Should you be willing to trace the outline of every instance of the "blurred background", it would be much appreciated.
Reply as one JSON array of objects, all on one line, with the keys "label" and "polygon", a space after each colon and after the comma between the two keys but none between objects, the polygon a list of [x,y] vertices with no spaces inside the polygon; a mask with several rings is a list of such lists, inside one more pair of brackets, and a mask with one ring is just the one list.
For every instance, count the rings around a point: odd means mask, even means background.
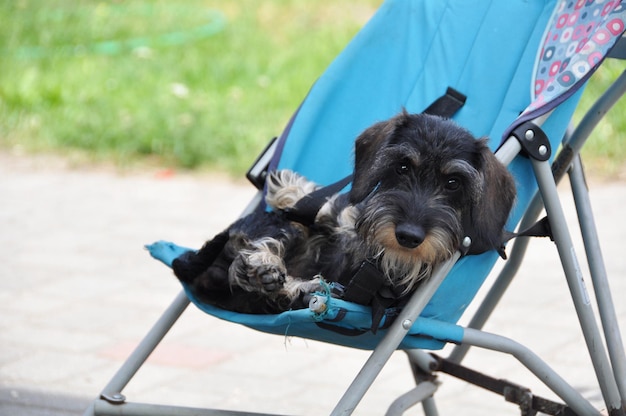
[{"label": "blurred background", "polygon": [[[1,0],[0,8],[0,150],[21,153],[55,153],[77,164],[112,163],[119,168],[148,164],[171,168],[219,170],[237,176],[241,175],[270,138],[279,133],[314,81],[376,9],[381,0],[354,0],[337,2],[331,0],[229,1],[189,0],[182,2],[151,0],[106,1],[85,0]],[[626,101],[612,111],[591,140],[586,152],[593,172],[604,177],[617,177],[624,168],[626,146],[621,138],[626,130]],[[587,96],[601,90],[623,70],[624,63],[611,62],[592,79]],[[589,107],[585,98],[582,108]]]},{"label": "blurred background", "polygon": [[[150,259],[141,247],[163,237],[190,247],[197,246],[232,222],[254,193],[252,187],[237,181],[272,137],[278,135],[317,78],[375,11],[382,0],[89,0],[0,0],[0,202],[0,416],[80,416],[181,288],[168,269]],[[133,401],[319,415],[332,408],[368,354],[315,342],[263,334],[212,319],[190,307],[183,318],[125,391]],[[527,272],[513,283],[490,330],[526,340],[596,402],[600,397],[585,357],[584,344],[576,335],[578,326],[556,256],[548,257],[551,242],[541,241],[534,249]],[[625,293],[623,250],[626,165],[626,100],[622,99],[595,131],[584,151],[593,178],[610,181],[593,195],[615,293]],[[520,414],[500,397],[469,392],[464,383],[445,380],[442,406],[450,414],[484,415],[485,403],[490,414]],[[401,355],[375,385],[358,414],[381,415],[391,399],[414,385]],[[624,62],[608,62],[591,80],[580,107],[586,111],[594,97],[624,70]],[[478,353],[469,361],[524,384],[527,375],[518,364]],[[311,378],[304,368],[316,368],[321,362],[334,371],[332,376]],[[513,322],[520,317],[533,324],[531,337]],[[620,322],[626,322],[626,303],[618,303]],[[537,291],[537,281],[549,289]]]},{"label": "blurred background", "polygon": [[120,166],[147,162],[184,169],[209,168],[240,175],[273,136],[278,135],[315,80],[375,10],[380,0],[342,1],[281,0],[260,2],[253,0],[218,1],[194,0],[179,2],[152,0],[111,1],[37,0],[3,1],[0,6],[0,146],[11,151],[59,153],[77,162],[111,161]]}]

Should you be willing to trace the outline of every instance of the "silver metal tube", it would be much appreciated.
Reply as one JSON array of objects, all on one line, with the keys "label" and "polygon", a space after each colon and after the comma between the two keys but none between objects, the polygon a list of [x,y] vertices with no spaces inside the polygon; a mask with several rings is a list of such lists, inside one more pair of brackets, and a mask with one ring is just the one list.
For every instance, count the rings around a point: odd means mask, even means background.
[{"label": "silver metal tube", "polygon": [[534,353],[530,350],[522,345],[508,338],[468,328],[464,331],[463,343],[467,343],[478,347],[510,354],[516,358],[536,376],[578,414],[583,415],[600,415],[601,413],[596,409],[563,379]]},{"label": "silver metal tube", "polygon": [[[484,325],[497,305],[518,271],[529,243],[529,239],[522,238],[515,241],[510,256],[502,270],[470,321],[468,327],[477,329],[481,329]],[[515,137],[510,136],[496,152],[496,156],[501,163],[508,165],[518,155],[522,148],[519,142]],[[533,199],[521,221],[519,229],[524,229],[532,225],[543,208],[542,201],[537,194]],[[469,350],[470,346],[465,344],[455,345],[448,358],[453,362],[460,363],[463,359]],[[536,123],[542,123],[546,120],[544,117]]]},{"label": "silver metal tube", "polygon": [[505,165],[508,166],[514,158],[518,155],[522,148],[518,140],[514,137],[509,137],[500,147],[495,154],[495,155],[500,162]]},{"label": "silver metal tube", "polygon": [[103,416],[173,416],[171,415],[181,416],[272,416],[267,414],[239,411],[233,411],[213,409],[207,409],[175,406],[140,403],[135,403],[131,402],[117,405],[101,400],[95,402],[95,406],[96,414]]},{"label": "silver metal tube", "polygon": [[[515,241],[509,258],[493,285],[468,325],[468,327],[478,329],[482,328],[511,282],[518,270],[529,242],[528,238],[520,238]],[[626,71],[624,71],[607,91],[599,98],[573,132],[565,138],[564,142],[578,152],[590,134],[609,109],[626,93]],[[526,229],[538,216],[543,206],[540,196],[536,195],[530,205],[520,225],[520,229]],[[516,148],[513,142],[517,143],[517,139],[511,138],[498,151],[497,156],[502,163],[509,163],[514,158],[521,147]],[[455,362],[460,363],[468,352],[470,346],[462,344],[454,347],[448,359]],[[613,371],[617,374],[622,374],[622,377],[616,376],[623,403],[625,398],[623,375],[626,373],[619,362]],[[620,361],[623,354],[623,347],[618,347],[621,343],[621,338],[618,343],[609,342],[609,353],[613,362],[613,355],[619,356],[616,361]],[[611,345],[616,345],[616,352],[611,353]],[[543,119],[535,122],[538,126],[543,123]],[[558,176],[557,181],[562,178]]]},{"label": "silver metal tube", "polygon": [[430,397],[435,393],[438,387],[436,383],[430,381],[426,381],[419,384],[411,390],[395,399],[386,412],[384,416],[400,416],[407,410]]},{"label": "silver metal tube", "polygon": [[101,396],[114,399],[123,403],[123,397],[121,393],[124,388],[143,364],[183,312],[190,303],[190,301],[182,290],[171,304],[156,322],[148,333],[136,348],[102,391]]},{"label": "silver metal tube", "polygon": [[434,397],[431,396],[422,401],[422,405],[424,412],[425,416],[439,416],[439,413],[436,406],[435,402]]},{"label": "silver metal tube", "polygon": [[[522,263],[525,253],[530,242],[530,238],[520,237],[515,240],[510,254],[504,266],[483,300],[482,301],[467,326],[474,329],[481,329],[491,315],[517,273]],[[536,194],[520,223],[519,229],[523,230],[533,225],[543,208],[543,204],[541,198]],[[462,361],[469,350],[470,345],[465,344],[455,345],[448,358],[448,359],[456,363],[460,363]]]},{"label": "silver metal tube", "polygon": [[539,187],[549,220],[565,275],[587,346],[606,405],[610,409],[618,409],[622,406],[619,394],[610,366],[608,358],[602,344],[602,340],[582,274],[574,249],[572,241],[549,164],[544,162],[532,160],[533,167],[538,181]]},{"label": "silver metal tube", "polygon": [[414,349],[405,351],[411,363],[417,365],[424,373],[429,373],[436,369],[438,362],[433,356],[421,350]]},{"label": "silver metal tube", "polygon": [[620,393],[622,404],[626,406],[626,357],[612,296],[610,289],[597,231],[594,219],[590,200],[583,173],[581,159],[575,158],[570,171],[570,180],[576,206],[592,281],[598,305],[598,310],[604,331],[607,347],[618,389]]},{"label": "silver metal tube", "polygon": [[386,363],[408,332],[415,321],[432,297],[452,267],[460,257],[460,253],[456,252],[451,258],[440,266],[427,281],[420,286],[420,290],[414,294],[393,323],[380,343],[374,350],[352,383],[348,388],[330,415],[336,416],[341,415],[350,415],[354,410]]},{"label": "silver metal tube", "polygon": [[[91,403],[90,403],[89,407],[84,411],[83,416],[94,416],[95,414],[95,401]],[[97,401],[101,399],[96,400]]]}]

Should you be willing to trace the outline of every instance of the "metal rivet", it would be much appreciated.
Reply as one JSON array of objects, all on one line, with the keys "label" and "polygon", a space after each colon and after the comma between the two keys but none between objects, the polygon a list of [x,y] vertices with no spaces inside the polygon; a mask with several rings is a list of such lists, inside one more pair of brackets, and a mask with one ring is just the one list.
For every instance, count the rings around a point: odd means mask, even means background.
[{"label": "metal rivet", "polygon": [[101,398],[113,404],[121,404],[125,402],[126,398],[123,394],[119,393],[108,394],[102,393]]},{"label": "metal rivet", "polygon": [[546,146],[545,145],[541,145],[540,147],[539,145],[538,151],[541,156],[545,156],[547,154],[548,150]]},{"label": "metal rivet", "polygon": [[529,129],[530,130],[526,130],[525,135],[525,139],[529,141],[533,140],[535,136],[535,134],[533,130]]},{"label": "metal rivet", "polygon": [[412,321],[409,319],[407,319],[402,322],[402,326],[405,330],[409,330],[410,329],[412,325]]}]

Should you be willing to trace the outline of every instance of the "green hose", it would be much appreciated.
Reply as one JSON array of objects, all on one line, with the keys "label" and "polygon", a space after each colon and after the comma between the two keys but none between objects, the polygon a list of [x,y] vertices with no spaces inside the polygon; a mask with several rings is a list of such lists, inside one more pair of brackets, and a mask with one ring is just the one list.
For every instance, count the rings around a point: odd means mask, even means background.
[{"label": "green hose", "polygon": [[[175,30],[159,34],[133,37],[125,39],[106,40],[76,44],[68,44],[45,46],[23,46],[15,48],[6,48],[0,49],[0,54],[23,59],[36,59],[54,56],[72,56],[90,54],[113,55],[135,50],[139,48],[152,48],[178,46],[209,37],[223,31],[226,26],[226,18],[223,13],[217,10],[207,10],[206,14],[208,22],[185,30]],[[49,20],[55,20],[62,23],[65,15],[57,10],[48,15]],[[119,5],[115,8],[123,7]]]}]

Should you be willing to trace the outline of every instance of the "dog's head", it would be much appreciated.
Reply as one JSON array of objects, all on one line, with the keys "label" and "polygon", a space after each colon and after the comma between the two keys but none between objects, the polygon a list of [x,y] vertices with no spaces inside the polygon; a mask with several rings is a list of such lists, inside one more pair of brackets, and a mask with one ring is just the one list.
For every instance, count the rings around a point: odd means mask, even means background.
[{"label": "dog's head", "polygon": [[357,223],[357,232],[380,251],[392,255],[395,263],[418,262],[434,265],[447,258],[459,248],[464,237],[469,236],[473,240],[468,253],[474,254],[501,247],[504,226],[515,198],[514,181],[508,171],[496,158],[487,146],[486,139],[477,139],[470,133],[451,121],[436,116],[402,113],[390,120],[378,123],[365,130],[356,140],[353,186],[349,196],[351,203],[361,208],[361,215]]}]

